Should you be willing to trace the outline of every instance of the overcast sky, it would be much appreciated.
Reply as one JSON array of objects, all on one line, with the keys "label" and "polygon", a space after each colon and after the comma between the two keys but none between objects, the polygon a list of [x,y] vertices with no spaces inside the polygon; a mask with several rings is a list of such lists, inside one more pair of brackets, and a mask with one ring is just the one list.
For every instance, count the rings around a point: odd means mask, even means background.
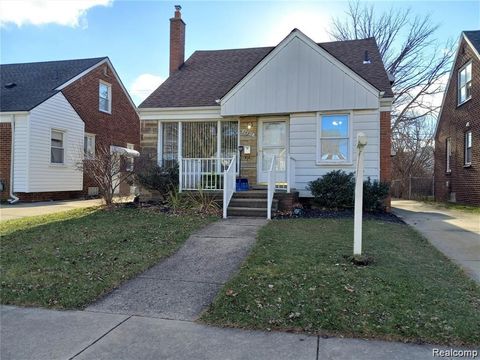
[{"label": "overcast sky", "polygon": [[[164,1],[58,0],[0,0],[0,63],[27,62],[108,56],[137,104],[148,95],[168,76],[169,18],[173,16],[175,4],[180,3],[183,7],[182,16],[187,25],[186,32],[186,58],[195,50],[264,46],[277,45],[295,26],[317,42],[330,40],[327,31],[332,17],[342,17],[348,4],[343,1],[296,2],[250,1],[234,2]],[[461,31],[480,29],[480,1],[373,1],[378,10],[409,8],[420,17],[430,14],[440,26],[437,36],[440,40],[457,39]]]}]

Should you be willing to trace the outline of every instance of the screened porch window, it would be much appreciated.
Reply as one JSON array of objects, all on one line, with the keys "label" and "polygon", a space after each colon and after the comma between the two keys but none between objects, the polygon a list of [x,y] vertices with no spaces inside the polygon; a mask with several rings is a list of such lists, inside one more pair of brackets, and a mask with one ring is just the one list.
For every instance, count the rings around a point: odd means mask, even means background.
[{"label": "screened porch window", "polygon": [[177,161],[178,157],[178,123],[174,122],[175,123],[163,123],[162,128],[162,165],[165,166],[170,167],[175,165]]},{"label": "screened porch window", "polygon": [[219,157],[226,158],[230,158],[237,154],[238,148],[238,121],[198,121],[192,121],[188,122],[181,122],[181,144],[178,143],[179,137],[179,122],[166,122],[162,123],[162,161],[164,166],[171,166],[177,162],[180,153],[183,158],[215,158]]}]

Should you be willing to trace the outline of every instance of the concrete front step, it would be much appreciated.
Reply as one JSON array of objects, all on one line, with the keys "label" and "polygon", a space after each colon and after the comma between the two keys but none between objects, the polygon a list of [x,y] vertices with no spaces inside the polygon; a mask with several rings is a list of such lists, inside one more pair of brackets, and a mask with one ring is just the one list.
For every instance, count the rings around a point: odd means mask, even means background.
[{"label": "concrete front step", "polygon": [[[267,208],[267,199],[253,198],[233,198],[230,202],[229,207],[236,207],[257,208]],[[273,200],[272,205],[272,209],[275,211],[278,207],[278,200],[274,199]]]},{"label": "concrete front step", "polygon": [[242,191],[236,192],[233,195],[233,199],[242,198],[253,199],[251,198],[260,199],[267,199],[268,193],[267,195],[267,191],[261,190],[250,190],[246,191]]},{"label": "concrete front step", "polygon": [[265,218],[267,215],[267,208],[258,208],[238,207],[229,207],[227,210],[227,216],[232,216],[253,217],[260,217]]}]

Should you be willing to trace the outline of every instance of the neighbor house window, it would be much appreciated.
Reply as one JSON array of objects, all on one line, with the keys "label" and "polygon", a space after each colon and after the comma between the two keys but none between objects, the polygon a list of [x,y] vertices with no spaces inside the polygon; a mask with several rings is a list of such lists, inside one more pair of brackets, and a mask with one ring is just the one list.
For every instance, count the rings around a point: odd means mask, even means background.
[{"label": "neighbor house window", "polygon": [[51,163],[56,164],[63,164],[64,162],[64,132],[57,130],[53,130],[52,128],[51,133]]},{"label": "neighbor house window", "polygon": [[99,110],[103,112],[111,113],[111,85],[107,83],[101,81],[99,84]]},{"label": "neighbor house window", "polygon": [[461,68],[458,74],[458,102],[460,105],[471,98],[472,78],[472,63],[470,62]]},{"label": "neighbor house window", "polygon": [[84,158],[87,159],[93,159],[95,156],[95,135],[91,134],[85,134],[84,139]]},{"label": "neighbor house window", "polygon": [[465,133],[464,145],[465,149],[465,155],[464,153],[465,159],[465,165],[471,165],[472,159],[472,131],[470,130]]},{"label": "neighbor house window", "polygon": [[446,172],[449,173],[451,172],[451,157],[452,153],[451,146],[451,138],[449,137],[450,138],[446,138]]},{"label": "neighbor house window", "polygon": [[348,162],[350,155],[350,141],[349,118],[348,114],[334,114],[330,115],[323,115],[319,116],[319,140],[317,152],[317,162],[327,163]]},{"label": "neighbor house window", "polygon": [[[134,169],[134,158],[129,156],[126,160],[126,171],[133,171]],[[135,150],[134,149],[134,144],[128,143],[127,144],[127,149]]]}]

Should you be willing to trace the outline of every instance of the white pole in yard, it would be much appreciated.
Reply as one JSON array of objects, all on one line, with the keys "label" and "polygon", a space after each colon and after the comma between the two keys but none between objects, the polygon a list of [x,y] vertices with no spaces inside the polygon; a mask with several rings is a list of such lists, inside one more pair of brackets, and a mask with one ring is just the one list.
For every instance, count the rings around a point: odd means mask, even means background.
[{"label": "white pole in yard", "polygon": [[363,179],[364,157],[364,148],[367,144],[367,136],[361,132],[357,134],[357,159],[356,174],[354,210],[354,255],[361,255],[362,249],[362,219],[363,197]]}]

